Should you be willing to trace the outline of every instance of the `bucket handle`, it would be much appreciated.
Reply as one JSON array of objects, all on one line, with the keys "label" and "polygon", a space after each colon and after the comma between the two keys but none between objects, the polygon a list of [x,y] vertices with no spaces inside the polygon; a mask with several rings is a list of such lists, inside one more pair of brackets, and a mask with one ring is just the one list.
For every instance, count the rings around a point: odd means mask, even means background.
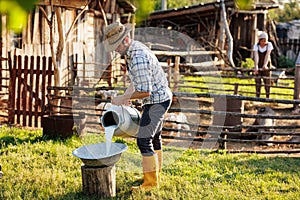
[{"label": "bucket handle", "polygon": [[[122,104],[121,106],[122,112],[123,117],[121,118],[123,118],[122,125],[125,121],[124,108]],[[129,107],[134,108],[132,105]]]},{"label": "bucket handle", "polygon": [[122,113],[123,117],[122,118],[123,121],[122,122],[122,125],[125,121],[124,109],[123,105],[121,105]]}]

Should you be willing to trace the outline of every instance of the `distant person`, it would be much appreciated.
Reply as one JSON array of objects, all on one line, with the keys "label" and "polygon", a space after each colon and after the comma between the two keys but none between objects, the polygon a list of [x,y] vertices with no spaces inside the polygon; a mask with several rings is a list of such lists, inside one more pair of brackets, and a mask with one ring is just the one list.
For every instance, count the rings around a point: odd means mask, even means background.
[{"label": "distant person", "polygon": [[254,45],[253,49],[254,53],[254,71],[256,86],[256,97],[260,97],[262,80],[263,78],[265,88],[266,96],[266,98],[269,98],[270,93],[271,79],[271,62],[270,55],[272,50],[274,49],[272,43],[268,41],[268,37],[267,33],[263,32],[259,35],[259,41],[258,43]]}]

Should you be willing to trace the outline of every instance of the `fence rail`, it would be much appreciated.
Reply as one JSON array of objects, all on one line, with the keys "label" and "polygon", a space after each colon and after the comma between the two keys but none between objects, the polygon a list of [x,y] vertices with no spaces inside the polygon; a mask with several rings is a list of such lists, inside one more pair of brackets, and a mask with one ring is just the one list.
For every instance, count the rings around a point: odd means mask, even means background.
[{"label": "fence rail", "polygon": [[288,51],[292,51],[294,55],[296,55],[297,56],[300,51],[300,39],[291,39],[283,38],[279,38],[279,43],[280,49],[282,52],[282,54],[286,56],[288,52]]},{"label": "fence rail", "polygon": [[[259,137],[265,135],[269,135],[277,137],[298,137],[300,126],[298,122],[300,118],[299,113],[292,113],[292,111],[300,102],[299,98],[296,93],[299,89],[298,79],[290,76],[281,80],[290,81],[288,86],[282,85],[278,86],[274,85],[273,88],[281,89],[290,92],[286,94],[286,99],[272,98],[269,99],[253,97],[253,93],[247,91],[243,91],[243,87],[255,87],[254,83],[241,83],[241,84],[221,82],[219,84],[211,78],[221,77],[225,79],[228,78],[234,78],[237,80],[248,80],[253,81],[253,77],[249,75],[245,76],[243,74],[246,70],[239,74],[236,70],[224,70],[217,75],[214,73],[201,73],[203,74],[190,73],[186,74],[180,71],[180,68],[177,62],[176,68],[171,66],[166,70],[169,74],[170,85],[174,92],[174,101],[168,114],[173,113],[177,114],[181,113],[186,114],[188,118],[187,122],[167,120],[165,124],[172,124],[173,127],[165,126],[163,130],[163,138],[166,140],[180,140],[200,142],[216,142],[218,149],[229,143],[265,144],[282,145],[296,145],[300,144],[300,140],[297,142],[285,140],[268,141],[260,139],[234,139],[229,137],[245,137],[245,134]],[[10,81],[9,90],[11,97],[9,101],[9,123],[16,123],[26,126],[40,126],[39,120],[44,113],[46,104],[48,109],[53,109],[51,114],[79,114],[84,111],[87,117],[86,124],[94,128],[99,132],[99,119],[103,113],[103,109],[96,109],[97,105],[108,100],[99,97],[95,95],[100,90],[116,90],[119,94],[124,92],[128,83],[124,77],[123,87],[82,87],[78,86],[68,87],[51,87],[53,80],[53,72],[51,58],[42,57],[12,56],[9,62]],[[237,112],[229,110],[216,110],[214,104],[217,98],[237,100],[241,102],[247,102],[247,109]],[[269,115],[254,114],[253,102],[261,104],[258,106],[267,106],[274,108],[280,104],[291,110],[291,114]],[[280,121],[294,120],[296,124],[286,124],[283,122],[270,127],[265,125],[255,125],[249,122],[259,119],[272,119]],[[215,115],[222,118],[236,118],[241,119],[241,122],[233,125],[213,123]],[[263,129],[274,129],[274,131],[266,130],[258,132],[254,131],[245,132],[248,128]],[[227,88],[221,91],[226,93],[220,94],[216,88],[220,84]],[[64,103],[60,105],[52,104],[54,99],[58,99]],[[134,102],[134,106],[139,110],[141,104],[138,102]],[[197,105],[195,107],[187,107],[189,103]],[[189,130],[178,128],[188,126]],[[62,93],[52,92],[60,90],[65,92]],[[272,95],[284,95],[279,92]],[[179,133],[179,137],[171,134]],[[294,74],[298,75],[297,67]],[[213,90],[208,93],[211,86]],[[186,79],[187,76],[192,79]],[[202,78],[207,80],[198,80]],[[190,92],[188,89],[194,89]]]}]

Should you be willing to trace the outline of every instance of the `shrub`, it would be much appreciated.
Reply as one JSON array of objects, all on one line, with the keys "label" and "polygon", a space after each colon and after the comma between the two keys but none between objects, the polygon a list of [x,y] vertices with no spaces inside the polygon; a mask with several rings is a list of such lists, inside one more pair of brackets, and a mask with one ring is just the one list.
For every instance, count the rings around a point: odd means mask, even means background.
[{"label": "shrub", "polygon": [[246,69],[253,69],[254,67],[254,63],[253,59],[249,58],[246,58],[244,62],[243,60],[241,63],[241,68]]},{"label": "shrub", "polygon": [[294,68],[295,66],[295,65],[294,61],[293,61],[285,56],[279,56],[277,59],[277,68]]}]

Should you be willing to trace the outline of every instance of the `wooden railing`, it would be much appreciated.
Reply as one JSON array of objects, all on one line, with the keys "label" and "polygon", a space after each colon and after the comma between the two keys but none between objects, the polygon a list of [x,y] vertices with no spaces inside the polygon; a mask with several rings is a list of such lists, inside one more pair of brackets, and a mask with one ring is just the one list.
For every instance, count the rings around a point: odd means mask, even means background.
[{"label": "wooden railing", "polygon": [[8,123],[13,124],[20,124],[24,126],[36,127],[40,127],[40,118],[43,114],[43,109],[47,102],[46,97],[46,86],[53,84],[53,78],[54,72],[52,66],[52,62],[51,57],[29,56],[10,56],[9,63],[10,80],[9,87],[9,105],[8,109],[9,113],[8,118]]}]

